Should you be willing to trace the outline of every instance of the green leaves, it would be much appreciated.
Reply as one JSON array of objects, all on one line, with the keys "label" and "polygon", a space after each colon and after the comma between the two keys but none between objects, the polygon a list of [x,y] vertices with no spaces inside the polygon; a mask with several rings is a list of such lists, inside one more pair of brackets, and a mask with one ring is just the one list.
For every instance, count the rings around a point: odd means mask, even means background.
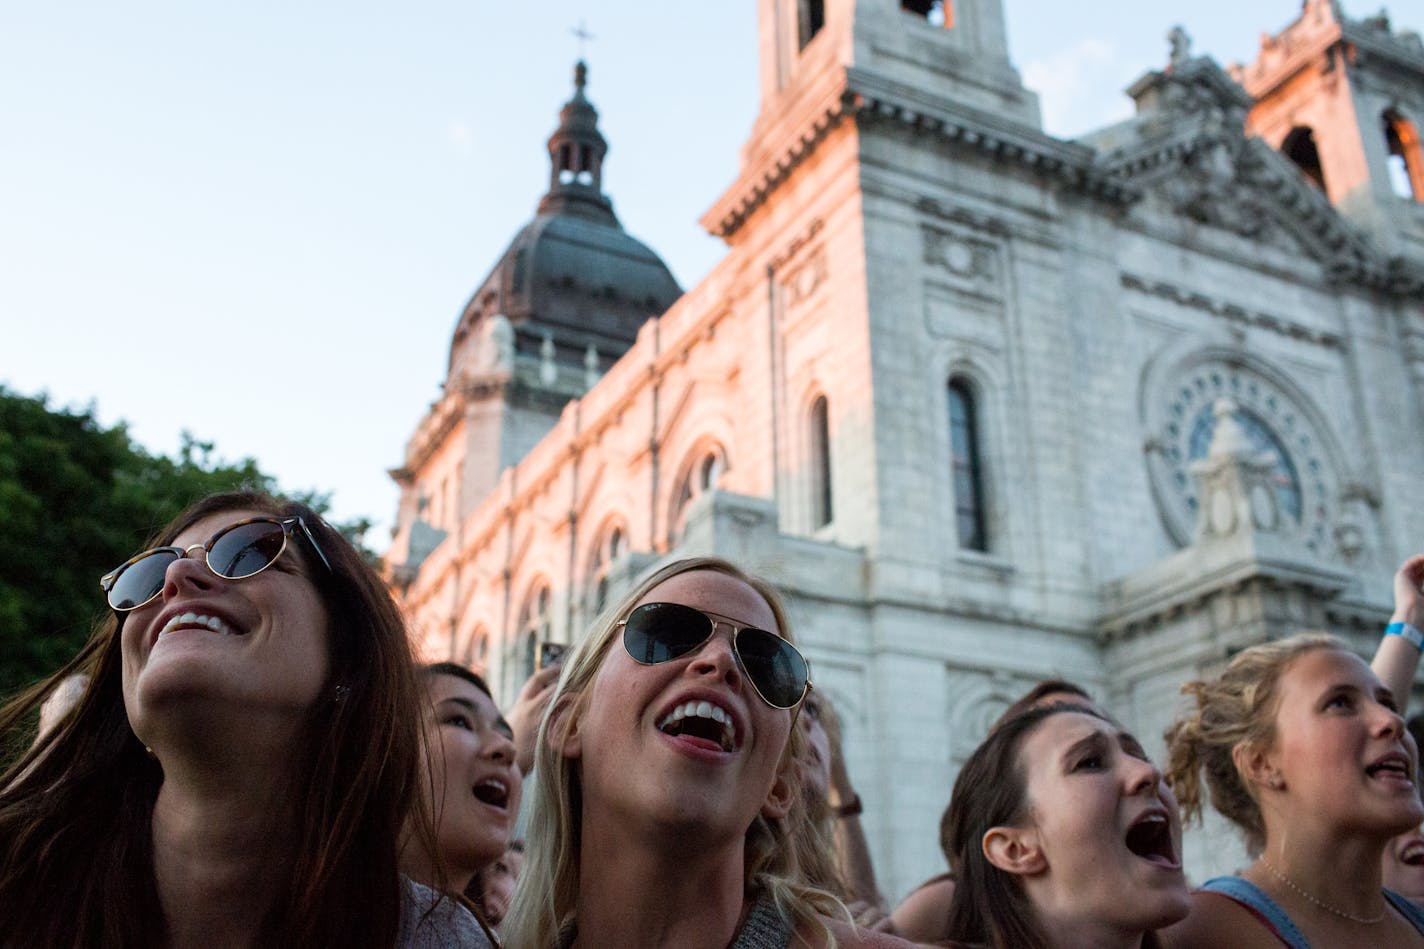
[{"label": "green leaves", "polygon": [[[123,424],[106,429],[95,419],[92,406],[82,411],[49,409],[46,397],[23,397],[0,387],[0,696],[52,673],[79,650],[104,608],[97,578],[138,551],[150,536],[190,503],[210,493],[242,489],[281,493],[273,477],[262,472],[251,457],[234,464],[214,457],[214,445],[185,432],[176,458],[152,455],[131,440]],[[322,512],[330,496],[308,491],[289,495]],[[336,526],[359,546],[368,520]]]}]

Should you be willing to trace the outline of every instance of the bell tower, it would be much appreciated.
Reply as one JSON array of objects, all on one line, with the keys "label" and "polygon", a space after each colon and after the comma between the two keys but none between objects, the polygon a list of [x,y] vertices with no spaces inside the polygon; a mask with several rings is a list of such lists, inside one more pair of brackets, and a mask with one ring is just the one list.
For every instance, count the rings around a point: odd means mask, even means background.
[{"label": "bell tower", "polygon": [[933,95],[954,98],[994,112],[1007,112],[1014,118],[1036,127],[1039,123],[1037,97],[1023,89],[1019,76],[1010,63],[1002,0],[759,0],[759,33],[761,48],[762,117],[777,111],[777,105],[835,65],[884,73]]},{"label": "bell tower", "polygon": [[1338,0],[1305,0],[1298,18],[1278,33],[1263,35],[1256,61],[1232,68],[1232,75],[1256,101],[1248,116],[1248,129],[1279,150],[1344,214],[1373,236],[1387,253],[1417,255],[1424,251],[1424,159],[1418,130],[1424,125],[1424,45],[1416,33],[1394,32],[1385,13],[1359,20],[1347,18]]}]

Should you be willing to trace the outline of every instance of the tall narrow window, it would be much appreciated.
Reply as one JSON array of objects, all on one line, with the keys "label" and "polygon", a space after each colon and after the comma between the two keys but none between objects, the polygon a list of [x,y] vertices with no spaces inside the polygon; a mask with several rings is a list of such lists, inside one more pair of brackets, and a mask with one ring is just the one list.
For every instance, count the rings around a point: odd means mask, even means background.
[{"label": "tall narrow window", "polygon": [[1424,202],[1424,154],[1421,150],[1420,138],[1416,126],[1393,109],[1383,112],[1382,119],[1388,154],[1388,170],[1391,187],[1398,196]]},{"label": "tall narrow window", "polygon": [[1324,175],[1318,150],[1310,127],[1300,126],[1293,129],[1282,142],[1281,152],[1302,171],[1310,181],[1323,191],[1326,187]]},{"label": "tall narrow window", "polygon": [[827,398],[821,395],[813,402],[810,413],[810,477],[812,517],[812,528],[819,528],[831,523],[833,516],[829,423]]},{"label": "tall narrow window", "polygon": [[950,380],[948,388],[952,461],[952,476],[958,540],[962,548],[983,551],[988,550],[983,501],[983,485],[976,402],[971,384],[961,376]]},{"label": "tall narrow window", "polygon": [[798,49],[804,49],[823,27],[825,20],[824,0],[798,0],[797,6],[798,14]]},{"label": "tall narrow window", "polygon": [[610,529],[606,529],[594,548],[587,574],[588,606],[591,615],[597,615],[607,606],[610,583],[609,571],[615,562],[625,554],[627,546],[624,530],[619,526],[615,526]]},{"label": "tall narrow window", "polygon": [[523,681],[533,674],[538,643],[548,641],[550,632],[549,610],[550,602],[550,591],[547,585],[541,584],[527,595],[519,616],[517,640],[520,646],[517,664],[522,678],[512,686],[516,689],[522,687]]},{"label": "tall narrow window", "polygon": [[484,675],[487,667],[489,639],[488,631],[480,626],[470,637],[463,654],[461,664],[470,669]]}]

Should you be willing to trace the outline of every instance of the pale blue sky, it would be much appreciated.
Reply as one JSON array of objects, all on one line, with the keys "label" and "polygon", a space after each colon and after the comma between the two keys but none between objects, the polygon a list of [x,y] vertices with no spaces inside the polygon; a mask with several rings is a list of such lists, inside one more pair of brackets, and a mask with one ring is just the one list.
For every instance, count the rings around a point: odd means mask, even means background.
[{"label": "pale blue sky", "polygon": [[[156,451],[171,452],[186,427],[230,458],[253,455],[287,487],[333,490],[335,514],[391,522],[397,493],[386,475],[441,382],[450,332],[466,300],[532,210],[548,179],[545,141],[568,94],[577,45],[569,28],[587,19],[590,93],[611,146],[604,183],[626,228],[660,252],[684,286],[694,285],[723,252],[696,222],[736,174],[737,154],[758,108],[754,3],[409,0],[404,4],[343,3],[28,2],[0,8],[0,383],[25,394],[47,391],[58,405],[94,404],[105,423],[127,420],[136,439]],[[1295,18],[1298,0],[1204,0],[1186,5],[1006,0],[1011,53],[1027,84],[1040,93],[1047,130],[1067,138],[1130,113],[1123,87],[1167,58],[1166,32],[1180,21],[1203,51],[1224,63],[1253,57],[1259,35]],[[367,541],[382,550],[388,537],[380,528]]]}]

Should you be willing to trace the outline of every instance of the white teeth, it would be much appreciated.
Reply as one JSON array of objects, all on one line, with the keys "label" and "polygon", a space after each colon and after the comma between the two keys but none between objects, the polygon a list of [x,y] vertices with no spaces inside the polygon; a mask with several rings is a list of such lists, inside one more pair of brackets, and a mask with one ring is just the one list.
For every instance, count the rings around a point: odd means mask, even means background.
[{"label": "white teeth", "polygon": [[203,627],[215,632],[231,635],[232,631],[228,629],[222,619],[218,617],[195,613],[190,611],[170,618],[160,632],[161,635],[183,627]]},{"label": "white teeth", "polygon": [[697,717],[711,720],[721,724],[728,741],[723,744],[730,744],[734,736],[734,726],[731,716],[723,708],[708,701],[691,700],[674,707],[656,726],[660,729],[688,717]]}]

